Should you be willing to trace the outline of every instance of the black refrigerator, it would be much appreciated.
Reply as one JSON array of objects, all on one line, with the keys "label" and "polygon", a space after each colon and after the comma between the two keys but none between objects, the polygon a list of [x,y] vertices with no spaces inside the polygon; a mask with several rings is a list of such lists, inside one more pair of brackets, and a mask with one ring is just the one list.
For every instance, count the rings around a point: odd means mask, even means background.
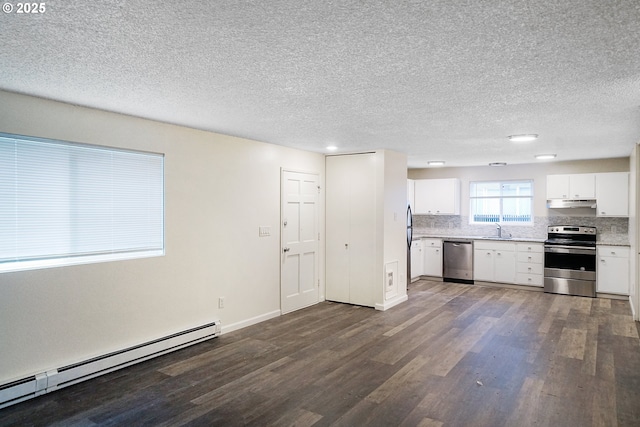
[{"label": "black refrigerator", "polygon": [[411,279],[411,250],[413,229],[412,218],[412,212],[411,207],[409,201],[407,204],[407,273],[406,277],[407,289]]}]

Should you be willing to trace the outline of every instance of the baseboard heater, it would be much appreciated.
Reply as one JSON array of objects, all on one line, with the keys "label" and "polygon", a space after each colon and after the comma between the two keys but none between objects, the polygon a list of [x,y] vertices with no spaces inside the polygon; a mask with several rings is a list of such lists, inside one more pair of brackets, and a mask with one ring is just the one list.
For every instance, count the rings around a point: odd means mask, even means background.
[{"label": "baseboard heater", "polygon": [[64,387],[78,383],[176,350],[216,337],[220,334],[220,321],[207,324],[125,349],[66,366],[40,373],[7,383],[0,386],[0,409]]}]

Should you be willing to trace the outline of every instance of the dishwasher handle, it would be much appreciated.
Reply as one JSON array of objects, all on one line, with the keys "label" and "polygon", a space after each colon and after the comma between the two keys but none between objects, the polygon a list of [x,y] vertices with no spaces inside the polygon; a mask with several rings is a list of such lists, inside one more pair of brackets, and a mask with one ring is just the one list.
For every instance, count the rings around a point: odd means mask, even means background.
[{"label": "dishwasher handle", "polygon": [[466,245],[471,245],[472,243],[473,242],[461,241],[451,241],[445,240],[444,243],[447,243],[457,247],[459,246]]}]

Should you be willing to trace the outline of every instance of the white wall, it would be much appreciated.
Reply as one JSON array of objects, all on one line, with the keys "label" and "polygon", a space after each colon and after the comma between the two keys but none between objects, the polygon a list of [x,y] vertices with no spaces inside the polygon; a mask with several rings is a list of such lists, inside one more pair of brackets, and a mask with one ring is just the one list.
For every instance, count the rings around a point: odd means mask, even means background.
[{"label": "white wall", "polygon": [[[0,383],[110,352],[219,319],[224,331],[280,314],[279,276],[280,256],[280,168],[318,173],[324,189],[324,155],[318,154],[95,110],[0,91],[0,131],[33,136],[165,153],[166,255],[161,257],[0,274]],[[258,226],[271,226],[272,237],[258,237]],[[324,197],[320,197],[320,228],[324,236]],[[218,297],[225,297],[225,309],[217,309]],[[321,294],[324,294],[324,277],[321,268]],[[324,252],[321,248],[320,265],[324,265]]]},{"label": "white wall", "polygon": [[634,320],[640,320],[640,287],[638,266],[638,238],[639,234],[638,225],[638,205],[640,201],[638,198],[638,187],[639,173],[638,166],[640,159],[638,151],[639,148],[637,144],[633,150],[630,157],[630,181],[629,218],[629,237],[631,250],[630,251],[630,302],[634,317]]},{"label": "white wall", "polygon": [[[407,294],[407,258],[406,225],[407,185],[407,154],[390,151],[381,151],[376,154],[384,154],[383,193],[381,197],[383,202],[382,211],[384,215],[383,228],[383,261],[380,265],[384,266],[394,262],[398,262],[397,293],[394,301],[404,301]],[[384,294],[377,297],[376,304],[384,307],[386,298]]]}]

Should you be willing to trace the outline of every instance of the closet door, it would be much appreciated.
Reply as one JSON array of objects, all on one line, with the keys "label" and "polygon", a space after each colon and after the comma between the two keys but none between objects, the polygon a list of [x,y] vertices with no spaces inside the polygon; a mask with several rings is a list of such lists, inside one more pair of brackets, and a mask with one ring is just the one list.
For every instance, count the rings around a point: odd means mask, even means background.
[{"label": "closet door", "polygon": [[362,154],[360,155],[332,156],[327,158],[326,165],[326,299],[336,301],[368,306],[374,306],[374,291],[376,284],[376,203],[375,154]]},{"label": "closet door", "polygon": [[332,156],[326,158],[326,191],[325,195],[326,211],[326,300],[348,303],[350,302],[349,282],[349,261],[348,256],[350,212],[349,197],[349,161],[348,156]]},{"label": "closet door", "polygon": [[349,261],[350,303],[367,306],[374,306],[374,290],[379,281],[376,277],[376,206],[376,156],[372,154],[352,155],[350,171],[351,172],[349,201],[350,205],[350,224]]}]

